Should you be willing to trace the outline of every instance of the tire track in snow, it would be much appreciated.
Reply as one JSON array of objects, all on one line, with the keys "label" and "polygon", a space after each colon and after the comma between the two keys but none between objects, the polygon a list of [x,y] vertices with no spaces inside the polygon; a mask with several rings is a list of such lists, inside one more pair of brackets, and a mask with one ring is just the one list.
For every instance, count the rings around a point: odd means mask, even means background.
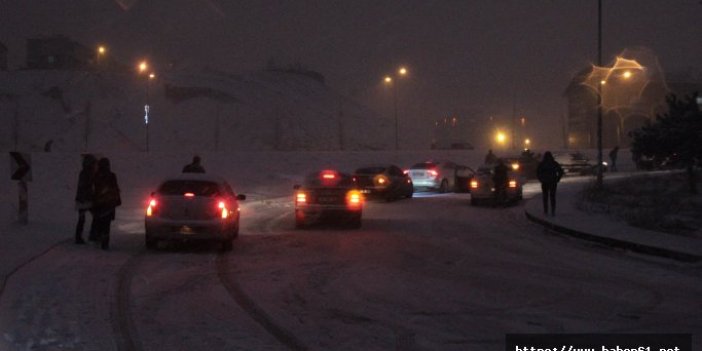
[{"label": "tire track in snow", "polygon": [[282,344],[291,350],[307,350],[307,348],[293,333],[287,330],[275,322],[272,317],[259,307],[253,299],[245,293],[241,287],[231,276],[226,258],[228,254],[222,253],[216,258],[217,271],[220,281],[230,295],[241,308],[255,321]]},{"label": "tire track in snow", "polygon": [[65,239],[54,244],[37,254],[30,257],[24,261],[19,264],[8,273],[2,276],[2,280],[0,282],[0,303],[5,289],[7,284],[12,276],[20,270],[31,263],[37,260],[59,246],[69,243],[72,239]]},{"label": "tire track in snow", "polygon": [[141,351],[142,347],[139,337],[130,313],[130,307],[131,285],[135,270],[141,263],[142,259],[145,255],[146,251],[142,250],[129,258],[120,268],[117,275],[116,293],[110,309],[110,319],[116,344],[119,351]]}]

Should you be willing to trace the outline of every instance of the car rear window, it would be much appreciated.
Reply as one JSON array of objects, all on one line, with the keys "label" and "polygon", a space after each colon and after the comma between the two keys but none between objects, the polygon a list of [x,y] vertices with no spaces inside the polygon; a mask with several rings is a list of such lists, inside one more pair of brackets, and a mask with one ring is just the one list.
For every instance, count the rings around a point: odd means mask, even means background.
[{"label": "car rear window", "polygon": [[381,166],[382,167],[369,167],[361,168],[357,169],[355,173],[360,174],[377,174],[382,173],[384,172],[386,168]]},{"label": "car rear window", "polygon": [[423,163],[418,163],[412,166],[411,168],[414,169],[431,169],[436,167],[436,164],[432,162],[421,162]]},{"label": "car rear window", "polygon": [[158,190],[158,193],[162,195],[182,195],[186,193],[192,193],[196,196],[200,196],[211,197],[220,195],[220,189],[218,184],[210,181],[190,180],[174,180],[170,181],[165,181]]}]

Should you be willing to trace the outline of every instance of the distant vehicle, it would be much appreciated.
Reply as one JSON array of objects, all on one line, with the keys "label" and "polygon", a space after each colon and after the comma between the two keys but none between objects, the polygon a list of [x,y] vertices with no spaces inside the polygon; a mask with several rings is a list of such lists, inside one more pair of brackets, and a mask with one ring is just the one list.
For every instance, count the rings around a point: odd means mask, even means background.
[{"label": "distant vehicle", "polygon": [[[494,169],[494,165],[484,165],[477,169],[475,177],[470,181],[471,193],[471,205],[479,205],[487,203],[496,204],[497,196],[493,180]],[[522,200],[524,177],[508,163],[505,164],[509,167],[507,188],[505,194],[505,201],[512,203]]]},{"label": "distant vehicle", "polygon": [[434,190],[443,193],[453,191],[470,191],[468,187],[469,181],[473,176],[475,172],[469,167],[457,164],[451,161],[426,161],[414,165],[409,169],[408,173],[413,183],[415,190],[420,189]]},{"label": "distant vehicle", "polygon": [[[566,174],[570,174],[589,175],[597,173],[597,165],[595,161],[591,161],[587,156],[579,152],[572,152],[570,153],[558,154],[554,155],[555,160],[559,163],[564,170]],[[603,172],[607,172],[607,162],[602,161]]]},{"label": "distant vehicle", "polygon": [[187,173],[164,180],[156,191],[152,193],[147,206],[145,216],[145,244],[147,249],[156,249],[159,240],[172,240],[193,241],[206,240],[221,242],[223,250],[228,251],[232,249],[232,241],[238,236],[240,223],[239,202],[246,199],[245,195],[235,193],[227,182],[221,178],[216,176],[194,173]]},{"label": "distant vehicle", "polygon": [[306,227],[310,223],[324,217],[329,218],[341,223],[346,223],[355,228],[360,228],[364,203],[364,197],[351,175],[342,173],[335,170],[323,170],[312,173],[305,177],[303,185],[295,185],[295,195],[294,199],[295,211],[295,224],[298,229]]},{"label": "distant vehicle", "polygon": [[354,177],[359,188],[366,198],[381,198],[387,201],[402,198],[411,198],[413,195],[413,184],[411,178],[406,174],[398,166],[392,165],[378,165],[359,168],[354,173]]}]

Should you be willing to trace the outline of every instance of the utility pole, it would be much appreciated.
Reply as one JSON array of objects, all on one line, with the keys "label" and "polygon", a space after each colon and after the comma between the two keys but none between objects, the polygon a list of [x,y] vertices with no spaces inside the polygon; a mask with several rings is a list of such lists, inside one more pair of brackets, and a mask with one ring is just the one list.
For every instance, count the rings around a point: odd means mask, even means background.
[{"label": "utility pole", "polygon": [[[597,137],[598,159],[597,172],[596,187],[600,190],[603,186],[603,172],[602,165],[603,161],[602,142],[602,86],[601,82],[597,82],[598,91],[597,92]],[[598,52],[597,63],[598,67],[602,67],[602,0],[598,0]]]}]

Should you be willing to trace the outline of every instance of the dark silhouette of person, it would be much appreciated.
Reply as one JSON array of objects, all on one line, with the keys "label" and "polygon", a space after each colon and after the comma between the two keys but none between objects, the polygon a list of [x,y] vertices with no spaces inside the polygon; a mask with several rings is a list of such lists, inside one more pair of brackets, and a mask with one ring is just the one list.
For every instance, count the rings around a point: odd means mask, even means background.
[{"label": "dark silhouette of person", "polygon": [[109,158],[101,158],[98,162],[98,169],[94,181],[94,187],[95,193],[93,207],[93,226],[94,240],[99,241],[103,250],[109,250],[110,232],[111,223],[115,218],[116,207],[121,205],[120,189],[119,188],[116,175],[111,170]]},{"label": "dark silhouette of person", "polygon": [[497,160],[497,156],[495,155],[491,149],[489,149],[488,153],[485,157],[485,164],[489,165],[494,164]]},{"label": "dark silhouette of person", "polygon": [[205,173],[205,169],[204,168],[201,164],[201,158],[198,156],[194,156],[192,162],[184,167],[182,171],[184,173]]},{"label": "dark silhouette of person", "polygon": [[543,207],[544,211],[544,215],[548,215],[548,204],[550,199],[551,216],[555,216],[556,202],[556,192],[558,183],[564,174],[564,170],[558,162],[556,162],[551,152],[548,151],[544,153],[543,160],[537,165],[537,179],[541,182]]},{"label": "dark silhouette of person", "polygon": [[497,159],[497,165],[495,166],[492,179],[495,190],[495,198],[497,204],[504,204],[506,200],[506,195],[508,179],[508,173],[509,169],[504,163],[503,159]]},{"label": "dark silhouette of person", "polygon": [[83,233],[85,222],[85,212],[91,209],[93,205],[94,189],[94,179],[97,169],[97,159],[92,155],[88,154],[83,157],[82,168],[79,175],[75,200],[78,213],[78,220],[75,233],[75,244],[84,244]]},{"label": "dark silhouette of person", "polygon": [[617,165],[616,165],[618,154],[619,148],[620,147],[616,146],[610,151],[609,156],[611,162],[611,166],[610,168],[612,172],[617,172]]}]

